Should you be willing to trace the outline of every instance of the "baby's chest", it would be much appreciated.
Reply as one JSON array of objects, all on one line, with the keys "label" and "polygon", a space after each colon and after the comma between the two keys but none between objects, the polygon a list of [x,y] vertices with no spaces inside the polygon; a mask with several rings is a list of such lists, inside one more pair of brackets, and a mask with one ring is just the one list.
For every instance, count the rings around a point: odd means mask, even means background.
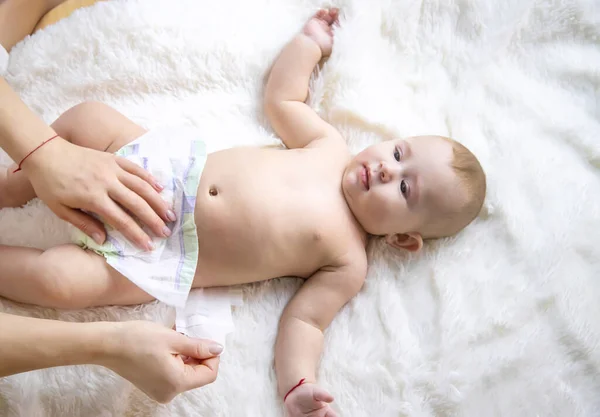
[{"label": "baby's chest", "polygon": [[315,204],[317,200],[313,200],[313,204],[302,203],[297,210],[293,210],[293,219],[288,230],[295,235],[297,244],[313,257],[317,254],[323,258],[323,262],[328,263],[341,254],[346,253],[349,246],[355,247],[361,244],[361,233],[356,227],[350,214],[338,201],[332,201],[328,204]]}]

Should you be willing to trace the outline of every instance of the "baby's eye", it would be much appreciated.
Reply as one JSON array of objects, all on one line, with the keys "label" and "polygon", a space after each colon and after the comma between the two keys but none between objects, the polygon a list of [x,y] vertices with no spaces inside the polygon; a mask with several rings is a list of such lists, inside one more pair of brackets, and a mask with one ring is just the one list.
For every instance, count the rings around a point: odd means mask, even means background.
[{"label": "baby's eye", "polygon": [[408,188],[407,184],[405,180],[403,180],[401,181],[400,190],[403,195],[406,195]]},{"label": "baby's eye", "polygon": [[395,148],[394,153],[394,159],[395,157],[396,161],[400,161],[401,158],[401,154],[399,150],[397,149],[399,148]]}]

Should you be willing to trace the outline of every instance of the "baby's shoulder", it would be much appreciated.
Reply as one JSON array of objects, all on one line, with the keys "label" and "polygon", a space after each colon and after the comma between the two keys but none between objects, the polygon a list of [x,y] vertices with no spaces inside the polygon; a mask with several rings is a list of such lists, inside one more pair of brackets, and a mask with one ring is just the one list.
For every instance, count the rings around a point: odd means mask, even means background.
[{"label": "baby's shoulder", "polygon": [[325,158],[336,160],[341,160],[345,161],[352,156],[345,140],[338,134],[325,137],[315,140],[302,149],[306,152],[308,152],[319,155]]},{"label": "baby's shoulder", "polygon": [[332,265],[326,268],[331,272],[331,278],[336,277],[336,288],[343,293],[348,293],[351,297],[360,290],[365,282],[368,268],[366,252],[357,247],[346,251],[344,255],[334,261]]},{"label": "baby's shoulder", "polygon": [[347,273],[353,275],[362,276],[366,275],[367,263],[367,257],[365,241],[360,233],[354,233],[346,227],[342,231],[341,227],[335,237],[331,241],[331,253],[336,255],[332,259],[332,266],[338,268],[342,269]]}]

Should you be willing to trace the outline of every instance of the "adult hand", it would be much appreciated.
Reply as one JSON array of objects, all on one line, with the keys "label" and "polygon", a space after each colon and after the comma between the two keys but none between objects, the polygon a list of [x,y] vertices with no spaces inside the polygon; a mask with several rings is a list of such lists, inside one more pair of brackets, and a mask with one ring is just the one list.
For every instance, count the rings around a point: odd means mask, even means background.
[{"label": "adult hand", "polygon": [[29,179],[37,195],[60,218],[72,224],[99,243],[105,242],[106,234],[102,223],[85,212],[95,213],[139,247],[148,250],[152,249],[151,239],[124,209],[126,209],[148,226],[156,236],[165,236],[166,225],[164,221],[175,221],[175,216],[158,193],[162,188],[146,170],[130,161],[111,154],[77,146],[57,137],[38,149],[25,160],[22,166],[23,171]]},{"label": "adult hand", "polygon": [[108,347],[98,363],[111,369],[134,384],[142,391],[158,402],[167,403],[180,393],[212,383],[216,380],[220,358],[216,355],[221,353],[222,347],[215,342],[190,338],[175,331],[152,322],[139,321],[117,323],[114,339],[106,341]]}]

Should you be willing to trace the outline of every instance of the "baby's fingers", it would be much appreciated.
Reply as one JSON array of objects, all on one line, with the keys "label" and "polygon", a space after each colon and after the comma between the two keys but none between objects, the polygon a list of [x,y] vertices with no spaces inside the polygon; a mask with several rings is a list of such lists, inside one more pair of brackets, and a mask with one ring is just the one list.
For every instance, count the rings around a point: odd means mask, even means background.
[{"label": "baby's fingers", "polygon": [[315,15],[316,18],[322,20],[330,26],[336,22],[338,18],[339,10],[340,9],[334,8],[328,10],[324,9],[320,9]]},{"label": "baby's fingers", "polygon": [[326,413],[323,417],[338,417],[338,414],[333,411],[333,410],[329,408]]},{"label": "baby's fingers", "polygon": [[330,24],[332,24],[337,23],[339,16],[339,9],[337,8],[333,8],[329,10],[329,16]]},{"label": "baby's fingers", "polygon": [[324,390],[324,389],[316,387],[313,392],[313,398],[315,401],[322,402],[330,403],[333,402],[334,398],[331,394]]},{"label": "baby's fingers", "polygon": [[324,9],[320,9],[316,12],[315,17],[318,19],[327,20],[328,16],[328,11]]}]

